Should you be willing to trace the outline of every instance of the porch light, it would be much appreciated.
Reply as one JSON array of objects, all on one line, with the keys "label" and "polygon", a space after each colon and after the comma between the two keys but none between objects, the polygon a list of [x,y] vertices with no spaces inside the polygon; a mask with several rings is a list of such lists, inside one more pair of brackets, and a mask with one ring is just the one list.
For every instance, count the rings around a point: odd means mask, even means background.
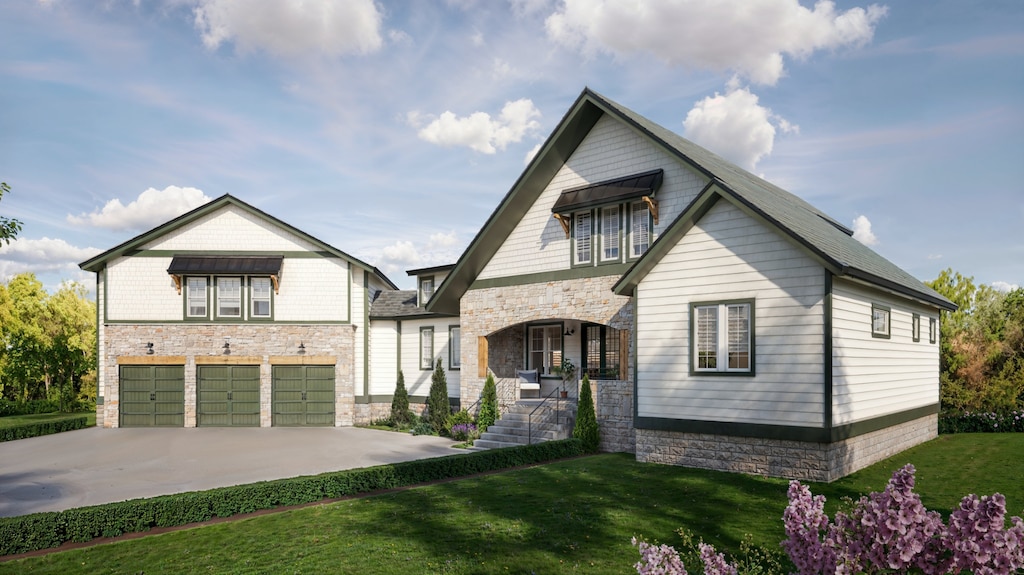
[{"label": "porch light", "polygon": [[229,342],[225,342],[223,346],[223,354],[226,355],[230,355],[231,351],[230,348],[230,344]]},{"label": "porch light", "polygon": [[298,354],[303,356],[306,352],[306,350],[304,345],[301,341],[298,347]]},{"label": "porch light", "polygon": [[564,336],[570,336],[574,335],[575,330],[573,329],[567,328],[564,334]]}]

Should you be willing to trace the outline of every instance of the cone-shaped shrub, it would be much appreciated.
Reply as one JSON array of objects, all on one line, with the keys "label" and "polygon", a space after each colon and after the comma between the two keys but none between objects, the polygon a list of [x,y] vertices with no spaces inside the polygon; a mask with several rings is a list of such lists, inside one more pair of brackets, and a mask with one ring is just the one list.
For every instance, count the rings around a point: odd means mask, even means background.
[{"label": "cone-shaped shrub", "polygon": [[480,409],[477,418],[477,426],[481,433],[487,430],[487,428],[495,423],[500,418],[496,388],[496,384],[492,374],[488,374],[484,387],[482,396]]},{"label": "cone-shaped shrub", "polygon": [[404,374],[400,369],[398,376],[396,387],[391,406],[391,420],[394,425],[400,427],[411,423],[411,413],[409,407],[409,402],[408,393],[404,381]]},{"label": "cone-shaped shrub", "polygon": [[428,400],[428,419],[429,423],[438,434],[443,433],[446,420],[451,413],[445,372],[442,367],[441,360],[438,358],[431,380],[431,385]]},{"label": "cone-shaped shrub", "polygon": [[585,452],[593,453],[598,451],[600,436],[590,384],[588,375],[584,375],[581,385],[576,419],[573,431],[573,437],[579,439]]}]

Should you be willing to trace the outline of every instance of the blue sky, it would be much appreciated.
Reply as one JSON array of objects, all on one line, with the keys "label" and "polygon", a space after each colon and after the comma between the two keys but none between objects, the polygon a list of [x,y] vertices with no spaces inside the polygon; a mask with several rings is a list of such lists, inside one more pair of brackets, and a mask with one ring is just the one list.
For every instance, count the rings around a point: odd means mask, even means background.
[{"label": "blue sky", "polygon": [[52,291],[64,280],[94,281],[77,263],[227,192],[377,267],[403,288],[413,285],[404,270],[454,262],[585,85],[786,188],[858,231],[858,238],[924,281],[948,267],[1005,290],[1024,282],[1024,2],[1010,1],[798,2],[794,0],[549,0],[414,2],[299,0],[4,0],[0,10],[0,177],[14,190],[0,202],[0,215],[20,219],[25,226],[17,241],[0,249],[0,279],[33,270]]}]

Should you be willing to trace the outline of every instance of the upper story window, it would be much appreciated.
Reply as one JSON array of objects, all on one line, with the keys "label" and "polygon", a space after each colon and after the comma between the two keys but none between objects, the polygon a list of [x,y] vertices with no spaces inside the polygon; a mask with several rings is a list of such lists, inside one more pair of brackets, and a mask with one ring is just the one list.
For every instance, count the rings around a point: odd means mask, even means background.
[{"label": "upper story window", "polygon": [[592,262],[592,217],[590,211],[574,213],[574,230],[573,241],[574,263],[579,264],[588,264]]},{"label": "upper story window", "polygon": [[207,317],[208,313],[207,307],[208,303],[207,288],[207,278],[203,277],[190,277],[187,279],[186,298],[186,312],[188,317]]},{"label": "upper story window", "polygon": [[620,253],[621,249],[621,228],[620,207],[616,205],[600,209],[600,223],[601,261],[617,261],[621,259]]},{"label": "upper story window", "polygon": [[529,326],[528,332],[527,370],[537,370],[540,375],[544,376],[555,375],[555,368],[560,368],[562,364],[562,325],[547,325],[545,326]]},{"label": "upper story window", "polygon": [[650,246],[651,227],[650,222],[651,216],[649,208],[643,201],[633,202],[630,206],[631,219],[630,234],[630,251],[629,256],[632,258],[637,258],[643,255]]},{"label": "upper story window", "polygon": [[912,317],[912,324],[911,328],[912,334],[912,341],[916,342],[920,342],[920,315],[915,313]]},{"label": "upper story window", "polygon": [[186,319],[192,321],[201,320],[228,321],[269,320],[273,318],[273,300],[275,291],[272,279],[267,277],[228,277],[189,276],[184,281]]},{"label": "upper story window", "polygon": [[936,318],[929,318],[929,343],[934,344],[937,340],[937,322]]},{"label": "upper story window", "polygon": [[876,304],[872,304],[872,337],[889,339],[891,332],[891,308]]},{"label": "upper story window", "polygon": [[272,291],[270,278],[252,278],[250,281],[250,287],[251,291],[250,302],[251,307],[250,316],[255,319],[262,318],[267,319],[272,317],[271,310]]},{"label": "upper story window", "polygon": [[241,278],[229,278],[219,277],[216,284],[217,290],[217,316],[227,318],[240,318],[242,314],[242,308],[241,304],[242,298]]},{"label": "upper story window", "polygon": [[421,307],[426,305],[432,296],[435,288],[433,275],[429,277],[421,277],[419,281],[419,304]]},{"label": "upper story window", "polygon": [[737,302],[701,303],[691,305],[691,373],[733,373],[754,375],[753,316],[754,303],[750,301]]}]

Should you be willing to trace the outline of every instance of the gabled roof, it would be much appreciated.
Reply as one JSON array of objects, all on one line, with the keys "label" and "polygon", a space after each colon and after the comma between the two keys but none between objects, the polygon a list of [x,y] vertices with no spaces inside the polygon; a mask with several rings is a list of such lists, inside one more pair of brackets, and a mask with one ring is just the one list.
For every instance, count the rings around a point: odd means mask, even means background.
[{"label": "gabled roof", "polygon": [[373,273],[393,289],[398,289],[392,281],[376,268],[280,220],[229,194],[227,194],[137,236],[78,265],[84,270],[96,272],[102,270],[109,261],[127,254],[164,235],[230,205],[237,207],[258,218],[262,219],[275,226],[283,229],[317,246],[320,250]]},{"label": "gabled roof", "polygon": [[660,237],[651,248],[615,286],[616,293],[631,294],[633,287],[703,212],[695,208],[699,201],[707,202],[712,194],[726,198],[773,225],[782,233],[807,249],[833,274],[856,278],[946,309],[956,309],[953,303],[852,237],[852,231],[800,198],[756,176],[642,116],[588,89],[584,90],[526,169],[501,202],[459,260],[456,267],[428,304],[428,310],[458,309],[458,301],[538,197],[550,180],[604,114],[612,115],[708,178],[711,183]]},{"label": "gabled roof", "polygon": [[371,304],[369,315],[370,319],[408,319],[422,317],[435,317],[446,314],[431,313],[424,308],[417,305],[418,290],[402,290],[398,291],[383,291],[378,294]]}]

